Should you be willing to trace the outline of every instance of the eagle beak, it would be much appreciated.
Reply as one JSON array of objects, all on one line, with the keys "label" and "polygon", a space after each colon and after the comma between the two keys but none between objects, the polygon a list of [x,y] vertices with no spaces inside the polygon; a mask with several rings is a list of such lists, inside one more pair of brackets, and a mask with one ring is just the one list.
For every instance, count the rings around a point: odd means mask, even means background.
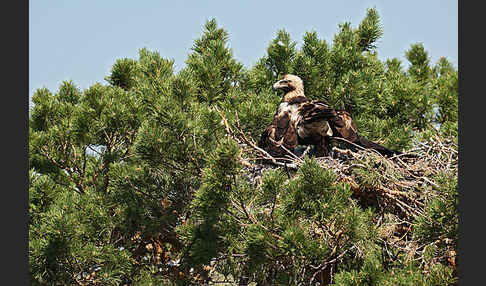
[{"label": "eagle beak", "polygon": [[274,83],[272,87],[274,89],[272,90],[277,90],[278,88],[278,83],[280,82],[275,82],[277,83]]},{"label": "eagle beak", "polygon": [[273,87],[273,90],[277,90],[277,89],[281,88],[281,87],[280,83],[281,85],[281,80],[280,80],[276,82],[275,82],[272,87]]}]

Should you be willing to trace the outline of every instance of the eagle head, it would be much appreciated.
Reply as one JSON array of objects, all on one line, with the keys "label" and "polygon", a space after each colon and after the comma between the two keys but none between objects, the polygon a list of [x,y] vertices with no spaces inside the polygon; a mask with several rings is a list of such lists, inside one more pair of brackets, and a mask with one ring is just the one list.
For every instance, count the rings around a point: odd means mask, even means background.
[{"label": "eagle head", "polygon": [[282,77],[283,78],[275,83],[274,82],[273,88],[274,90],[278,90],[278,89],[282,90],[286,93],[295,90],[302,91],[303,93],[303,82],[301,78],[295,75],[290,74],[286,74]]}]

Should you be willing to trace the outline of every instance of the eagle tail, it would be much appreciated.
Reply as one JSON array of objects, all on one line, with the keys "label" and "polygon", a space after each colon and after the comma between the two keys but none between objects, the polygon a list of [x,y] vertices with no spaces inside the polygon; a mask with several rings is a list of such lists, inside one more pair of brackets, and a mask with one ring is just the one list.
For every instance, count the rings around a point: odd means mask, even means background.
[{"label": "eagle tail", "polygon": [[359,137],[357,141],[355,143],[360,146],[369,149],[373,149],[377,151],[381,154],[387,157],[391,157],[395,155],[401,155],[402,153],[398,151],[394,150],[391,150],[381,145],[362,137]]}]

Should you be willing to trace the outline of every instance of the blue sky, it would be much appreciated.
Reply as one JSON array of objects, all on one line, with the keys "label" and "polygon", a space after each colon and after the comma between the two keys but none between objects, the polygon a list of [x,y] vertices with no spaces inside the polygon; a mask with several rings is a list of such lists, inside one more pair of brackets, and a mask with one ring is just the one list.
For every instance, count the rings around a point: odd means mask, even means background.
[{"label": "blue sky", "polygon": [[138,58],[138,50],[145,47],[175,61],[176,72],[183,67],[194,40],[201,36],[205,22],[213,17],[229,34],[229,44],[236,59],[250,68],[260,57],[264,56],[268,45],[279,29],[286,29],[300,48],[305,31],[316,31],[319,37],[331,43],[340,23],[349,22],[356,28],[366,14],[366,9],[374,7],[378,10],[384,30],[384,35],[378,43],[377,49],[380,60],[397,57],[407,65],[404,55],[412,43],[423,42],[433,64],[443,55],[458,68],[458,1],[442,0],[414,1],[289,1],[285,0],[275,1],[238,1],[208,0],[148,1],[51,0],[37,1],[29,0],[29,98],[37,88],[46,87],[53,92],[57,91],[59,84],[64,80],[71,80],[83,90],[97,82],[105,84],[104,77],[109,74],[111,67],[118,58]]}]

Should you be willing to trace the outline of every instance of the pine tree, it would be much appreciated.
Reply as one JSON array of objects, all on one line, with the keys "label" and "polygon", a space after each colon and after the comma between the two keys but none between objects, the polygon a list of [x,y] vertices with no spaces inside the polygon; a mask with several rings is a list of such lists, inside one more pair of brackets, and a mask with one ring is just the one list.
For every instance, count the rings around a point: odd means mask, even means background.
[{"label": "pine tree", "polygon": [[231,49],[226,46],[228,39],[228,34],[225,30],[218,28],[215,18],[206,23],[205,27],[205,31],[203,35],[200,39],[196,39],[192,48],[193,52],[188,57],[186,62],[189,69],[197,79],[198,99],[207,103],[212,104],[231,96],[231,92],[238,83],[240,70],[244,67],[233,58]]},{"label": "pine tree", "polygon": [[[377,42],[384,33],[376,9],[368,9],[364,18],[355,29],[349,22],[341,24],[331,43],[322,40],[316,31],[304,33],[301,49],[285,30],[279,30],[269,44],[265,55],[251,67],[245,67],[235,59],[229,46],[229,34],[212,19],[205,24],[201,37],[195,40],[185,68],[175,73],[173,60],[162,57],[158,52],[141,48],[138,59],[117,59],[103,82],[81,91],[72,81],[63,82],[55,93],[43,88],[35,92],[29,120],[29,256],[31,283],[36,285],[196,285],[225,280],[234,284],[283,285],[451,285],[458,281],[455,253],[457,246],[457,179],[458,81],[457,70],[445,57],[433,66],[422,43],[412,44],[404,56],[411,64],[406,71],[398,58],[379,61]],[[270,86],[285,73],[295,73],[304,80],[306,96],[327,101],[332,107],[349,110],[363,136],[393,149],[406,150],[429,144],[430,158],[446,171],[428,169],[427,173],[400,173],[391,162],[375,154],[364,153],[341,163],[344,169],[325,164],[327,159],[304,156],[296,166],[263,164],[256,157],[252,146],[271,119],[281,98]],[[411,200],[420,196],[419,204],[410,208],[400,200]],[[385,193],[393,182],[401,183],[393,193]],[[402,182],[418,177],[416,186],[407,186]],[[401,237],[409,243],[406,247],[399,245]]]}]

